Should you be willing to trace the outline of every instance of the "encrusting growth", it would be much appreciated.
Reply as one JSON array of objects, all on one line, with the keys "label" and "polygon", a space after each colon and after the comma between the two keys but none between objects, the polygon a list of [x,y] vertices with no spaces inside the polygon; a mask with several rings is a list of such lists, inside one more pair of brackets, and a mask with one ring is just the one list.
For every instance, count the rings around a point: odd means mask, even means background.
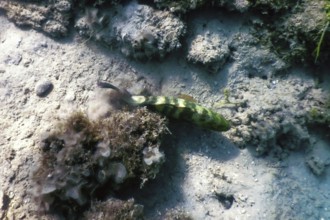
[{"label": "encrusting growth", "polygon": [[[159,149],[163,135],[167,131],[165,119],[155,113],[150,112],[145,108],[139,108],[132,111],[113,112],[109,117],[92,121],[82,112],[73,113],[70,117],[56,127],[54,131],[41,141],[41,158],[40,165],[33,174],[32,179],[35,185],[33,194],[36,201],[39,205],[41,211],[55,213],[66,219],[81,219],[84,211],[93,206],[95,200],[103,200],[114,195],[127,186],[140,184],[141,188],[147,180],[155,177],[164,161],[164,155]],[[125,209],[121,205],[126,206],[127,202],[117,202],[106,206],[116,206],[118,210]],[[116,215],[120,219],[129,219],[125,217],[120,218]]]}]

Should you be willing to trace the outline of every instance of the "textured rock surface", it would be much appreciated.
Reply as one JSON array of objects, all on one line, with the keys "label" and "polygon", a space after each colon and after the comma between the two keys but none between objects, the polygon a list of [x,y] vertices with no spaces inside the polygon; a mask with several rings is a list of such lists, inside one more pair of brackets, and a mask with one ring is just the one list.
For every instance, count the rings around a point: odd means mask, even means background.
[{"label": "textured rock surface", "polygon": [[[105,43],[111,47],[117,47],[127,56],[140,60],[156,58],[162,59],[168,53],[181,47],[180,39],[185,33],[185,25],[181,20],[170,13],[165,11],[156,10],[149,6],[145,5],[140,5],[134,2],[124,7],[120,7],[114,12],[107,12],[99,11],[96,9],[78,20],[75,26],[78,31],[81,35],[94,37],[98,40]],[[109,23],[102,23],[104,17],[109,17]],[[98,24],[97,27],[89,24]],[[100,12],[100,16],[96,14]],[[88,21],[92,18],[92,22]]]},{"label": "textured rock surface", "polygon": [[83,220],[103,220],[105,219],[114,220],[118,219],[133,220],[143,219],[143,207],[140,205],[135,204],[133,199],[127,200],[128,201],[123,201],[115,199],[110,199],[104,202],[95,202],[95,203],[90,211],[85,212]]},{"label": "textured rock surface", "polygon": [[72,16],[71,13],[72,5],[71,0],[42,1],[29,2],[21,1],[17,1],[5,0],[0,2],[0,8],[4,9],[8,18],[14,22],[19,26],[26,27],[32,27],[32,28],[46,33],[53,37],[62,37],[67,35],[68,31],[69,21]]},{"label": "textured rock surface", "polygon": [[272,12],[277,12],[284,11],[291,8],[296,5],[296,1],[292,1],[280,0],[276,1],[268,0],[248,0],[248,2],[250,2],[254,8],[256,8],[266,14]]},{"label": "textured rock surface", "polygon": [[[259,78],[255,78],[248,80],[252,83],[247,82],[240,86],[233,89],[233,92],[238,94],[242,98],[241,103],[245,99],[249,100],[244,107],[239,107],[232,121],[235,127],[226,134],[239,146],[244,146],[251,145],[256,146],[256,150],[258,154],[263,154],[271,151],[281,157],[288,153],[289,150],[304,149],[310,146],[310,136],[306,126],[308,125],[306,115],[315,102],[309,92],[313,86],[313,82],[294,80],[288,80],[285,82],[278,80],[269,80],[264,89],[268,91],[263,94],[255,95],[260,89],[258,85],[265,81]],[[288,91],[284,89],[288,83],[292,85],[292,90]],[[260,105],[261,99],[265,101]]]},{"label": "textured rock surface", "polygon": [[[76,21],[76,28],[80,34],[104,42],[111,48],[119,47],[124,54],[140,60],[146,60],[156,57],[161,59],[169,52],[181,47],[180,39],[185,33],[184,19],[179,19],[169,12],[156,10],[146,5],[140,5],[135,2],[127,5],[121,5],[116,1],[82,1],[78,2],[70,0],[42,1],[13,1],[5,0],[0,2],[0,8],[4,9],[8,17],[19,26],[30,27],[44,32],[54,37],[67,36],[71,18]],[[156,5],[162,9],[166,8],[173,12],[187,12],[203,6],[209,6],[244,12],[251,10],[258,13],[263,22],[256,22],[255,27],[255,35],[266,48],[274,52],[288,64],[310,62],[315,59],[315,50],[320,38],[320,33],[323,29],[327,20],[325,10],[325,1],[309,1],[305,0],[298,3],[293,1],[241,0],[232,1],[220,0],[210,2],[202,0],[189,0],[177,1],[155,0]],[[328,58],[329,36],[327,29],[321,49],[322,53],[318,61],[324,61]],[[74,12],[73,7],[79,9]],[[85,16],[79,15],[85,12]],[[269,13],[273,19],[269,19]]]},{"label": "textured rock surface", "polygon": [[172,12],[178,12],[185,13],[195,9],[202,6],[211,6],[209,5],[220,7],[218,6],[223,6],[226,8],[230,10],[236,10],[242,12],[246,11],[249,8],[250,4],[248,0],[217,0],[213,1],[203,0],[181,0],[177,1],[167,0],[154,0],[154,1],[158,7],[162,8],[166,8],[170,10]]},{"label": "textured rock surface", "polygon": [[120,18],[114,18],[113,27],[116,32],[117,39],[122,45],[121,49],[124,54],[131,56],[137,59],[149,59],[153,57],[164,58],[165,55],[170,52],[181,47],[180,38],[185,32],[185,25],[181,20],[168,12],[155,10],[148,6],[135,4],[133,3],[125,8]]},{"label": "textured rock surface", "polygon": [[[279,55],[286,62],[291,64],[294,63],[301,63],[305,64],[309,62],[314,62],[315,56],[315,50],[320,39],[321,33],[325,26],[327,20],[325,10],[325,1],[303,1],[299,4],[292,3],[288,5],[286,1],[280,1],[279,8],[273,5],[272,1],[265,1],[268,5],[276,11],[285,9],[286,13],[279,13],[274,15],[276,16],[273,20],[269,20],[267,16],[261,16],[265,23],[260,23],[256,25],[256,36],[268,47]],[[329,55],[328,51],[329,45],[329,28],[326,32],[321,49],[321,53],[319,60],[323,61],[328,59]],[[266,15],[270,13],[269,10]]]},{"label": "textured rock surface", "polygon": [[226,41],[222,39],[219,35],[207,33],[203,36],[198,34],[195,39],[193,39],[188,52],[187,58],[190,62],[202,64],[209,72],[216,73],[225,63],[230,53],[228,45]]},{"label": "textured rock surface", "polygon": [[250,34],[240,34],[240,33],[233,37],[230,47],[233,48],[233,53],[232,57],[235,61],[233,67],[235,74],[248,76],[249,77],[259,77],[265,79],[273,77],[272,76],[282,72],[288,68],[287,64],[279,57],[272,51],[268,48],[264,46],[260,46],[255,38]]}]

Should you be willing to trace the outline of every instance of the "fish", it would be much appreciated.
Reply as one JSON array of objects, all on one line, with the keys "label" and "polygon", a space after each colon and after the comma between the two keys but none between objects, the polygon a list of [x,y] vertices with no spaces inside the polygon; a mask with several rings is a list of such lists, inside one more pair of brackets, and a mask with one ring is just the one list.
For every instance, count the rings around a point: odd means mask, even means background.
[{"label": "fish", "polygon": [[218,113],[210,109],[204,107],[194,102],[180,98],[165,96],[152,96],[132,95],[125,89],[119,88],[108,82],[104,81],[98,81],[97,84],[100,88],[107,88],[115,90],[119,93],[121,98],[124,102],[130,106],[139,107],[146,106],[150,110],[158,113],[162,115],[170,118],[184,121],[206,129],[217,131],[228,131],[231,127],[230,123],[225,117]]}]

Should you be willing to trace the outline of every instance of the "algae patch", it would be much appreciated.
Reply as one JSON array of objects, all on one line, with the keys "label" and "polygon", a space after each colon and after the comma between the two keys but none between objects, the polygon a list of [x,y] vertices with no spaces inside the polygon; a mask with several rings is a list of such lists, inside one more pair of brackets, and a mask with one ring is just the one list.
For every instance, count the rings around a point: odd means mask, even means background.
[{"label": "algae patch", "polygon": [[[54,131],[41,141],[41,156],[40,165],[34,173],[32,179],[35,185],[34,196],[41,210],[47,213],[52,213],[72,219],[79,219],[84,211],[93,205],[93,200],[103,200],[114,196],[123,188],[140,183],[142,188],[144,182],[155,177],[164,161],[164,156],[159,149],[162,138],[166,131],[166,123],[165,119],[154,113],[149,112],[146,108],[140,108],[133,111],[122,111],[113,113],[110,117],[92,121],[82,112],[75,112],[65,121],[57,125]],[[126,205],[131,202],[113,202],[115,206]],[[108,203],[100,206],[109,206]],[[128,207],[135,208],[132,204]]]}]

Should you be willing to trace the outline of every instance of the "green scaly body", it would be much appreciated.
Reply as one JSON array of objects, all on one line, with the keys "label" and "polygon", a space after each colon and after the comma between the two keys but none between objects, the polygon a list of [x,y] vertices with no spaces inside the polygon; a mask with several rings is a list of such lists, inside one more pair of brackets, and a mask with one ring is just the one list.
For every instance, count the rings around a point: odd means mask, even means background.
[{"label": "green scaly body", "polygon": [[218,131],[227,131],[230,127],[230,123],[221,115],[211,110],[201,106],[193,102],[178,98],[162,96],[130,96],[133,102],[132,104],[139,106],[147,106],[151,110],[162,114],[168,117],[189,122],[199,126],[205,128]]},{"label": "green scaly body", "polygon": [[128,104],[134,106],[146,106],[151,110],[159,113],[168,117],[189,122],[201,127],[217,131],[226,131],[230,129],[230,123],[221,115],[207,108],[201,106],[193,102],[184,99],[171,97],[161,96],[140,96],[130,95],[127,91],[118,89],[118,88],[106,82],[99,82],[98,85],[103,88],[111,88],[123,94],[123,100]]}]

